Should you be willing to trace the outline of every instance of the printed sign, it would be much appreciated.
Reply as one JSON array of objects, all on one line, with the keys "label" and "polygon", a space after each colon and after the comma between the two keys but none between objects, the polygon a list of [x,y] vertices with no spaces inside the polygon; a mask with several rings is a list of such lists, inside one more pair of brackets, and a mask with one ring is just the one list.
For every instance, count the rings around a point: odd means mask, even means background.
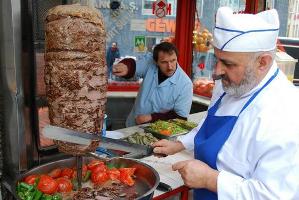
[{"label": "printed sign", "polygon": [[153,4],[153,11],[156,16],[160,18],[161,18],[165,17],[169,9],[169,12],[171,12],[171,7],[168,6],[170,5],[168,5],[166,0],[158,0],[154,3]]},{"label": "printed sign", "polygon": [[144,52],[146,51],[145,44],[145,36],[135,36],[134,42],[135,40],[134,48],[135,46],[134,50],[137,52]]}]

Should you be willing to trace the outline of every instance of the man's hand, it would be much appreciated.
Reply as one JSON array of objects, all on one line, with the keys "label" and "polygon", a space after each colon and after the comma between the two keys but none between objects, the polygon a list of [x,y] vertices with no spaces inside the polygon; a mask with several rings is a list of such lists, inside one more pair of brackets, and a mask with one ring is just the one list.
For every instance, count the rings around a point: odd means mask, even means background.
[{"label": "man's hand", "polygon": [[176,153],[185,149],[185,148],[181,142],[179,141],[171,141],[164,139],[161,140],[156,142],[151,145],[155,148],[154,149],[153,152],[157,154],[162,154],[171,155]]},{"label": "man's hand", "polygon": [[217,192],[217,180],[219,172],[210,167],[206,164],[203,162],[199,160],[191,159],[193,160],[188,160],[175,163],[172,167],[174,171],[178,170],[179,174],[180,173],[185,185],[191,188],[204,188],[209,190],[213,192]]},{"label": "man's hand", "polygon": [[149,122],[152,120],[152,116],[150,115],[138,115],[135,119],[136,124],[139,124],[137,125]]},{"label": "man's hand", "polygon": [[128,69],[127,65],[126,65],[122,63],[118,63],[118,64],[113,65],[112,71],[114,75],[119,76],[117,77],[122,77],[127,75],[128,73]]}]

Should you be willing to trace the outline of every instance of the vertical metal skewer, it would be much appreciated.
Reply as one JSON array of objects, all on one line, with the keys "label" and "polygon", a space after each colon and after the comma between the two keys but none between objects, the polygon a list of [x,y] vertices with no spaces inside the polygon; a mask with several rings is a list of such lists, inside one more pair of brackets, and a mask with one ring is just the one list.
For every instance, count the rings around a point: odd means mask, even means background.
[{"label": "vertical metal skewer", "polygon": [[82,187],[82,163],[83,163],[82,161],[83,159],[81,155],[77,156],[76,157],[77,173],[78,187],[78,189],[81,189]]}]

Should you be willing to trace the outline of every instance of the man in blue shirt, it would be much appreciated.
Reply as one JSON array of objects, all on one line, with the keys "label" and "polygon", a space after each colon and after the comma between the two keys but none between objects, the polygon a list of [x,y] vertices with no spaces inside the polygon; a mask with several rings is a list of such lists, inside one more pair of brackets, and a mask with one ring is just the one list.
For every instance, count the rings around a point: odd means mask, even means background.
[{"label": "man in blue shirt", "polygon": [[110,46],[107,52],[106,59],[108,70],[108,78],[111,79],[112,71],[112,67],[114,62],[116,58],[120,58],[119,48],[118,50],[117,44],[116,42],[112,42],[111,47]]},{"label": "man in blue shirt", "polygon": [[153,57],[146,56],[142,59],[135,61],[134,59],[128,58],[113,66],[113,74],[117,76],[128,78],[135,76],[143,78],[143,81],[135,102],[134,106],[126,121],[126,126],[133,126],[137,124],[141,124],[155,121],[159,119],[165,120],[169,119],[178,118],[187,119],[191,108],[193,92],[192,83],[190,79],[182,69],[177,62],[178,51],[173,44],[167,42],[163,42],[155,46],[153,53]]}]

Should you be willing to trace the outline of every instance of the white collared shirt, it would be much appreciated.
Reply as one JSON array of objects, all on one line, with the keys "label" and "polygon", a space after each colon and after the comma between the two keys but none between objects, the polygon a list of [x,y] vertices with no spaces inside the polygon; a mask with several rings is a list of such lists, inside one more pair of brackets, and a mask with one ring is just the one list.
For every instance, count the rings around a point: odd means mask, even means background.
[{"label": "white collared shirt", "polygon": [[[299,120],[297,116],[299,113],[299,90],[292,83],[288,81],[285,75],[280,71],[275,79],[265,88],[260,93],[240,116],[233,129],[231,134],[219,152],[216,163],[217,168],[220,172],[217,182],[218,198],[220,200],[251,199],[299,199]],[[253,93],[265,84],[275,72],[278,67],[275,62],[266,76],[258,86],[240,98],[236,98],[229,95],[225,95],[216,113],[217,116],[231,115],[235,116],[239,113],[245,102],[247,102]],[[203,121],[196,128],[186,135],[179,138],[187,149],[194,149],[194,137],[202,125]],[[216,85],[210,107],[213,106],[219,97],[223,92],[220,80]]]}]

